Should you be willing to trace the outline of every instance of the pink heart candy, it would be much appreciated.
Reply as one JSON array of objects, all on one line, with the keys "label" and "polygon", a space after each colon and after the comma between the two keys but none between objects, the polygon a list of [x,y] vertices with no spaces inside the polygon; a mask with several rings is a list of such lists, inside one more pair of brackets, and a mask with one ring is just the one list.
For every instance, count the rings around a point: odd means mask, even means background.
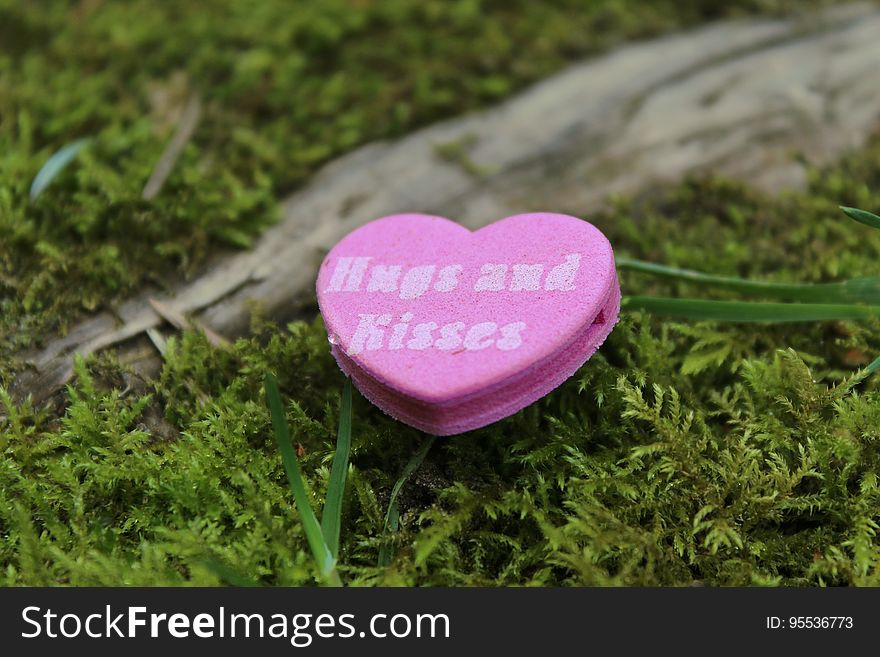
[{"label": "pink heart candy", "polygon": [[602,233],[591,224],[571,216],[547,213],[513,215],[474,232],[445,218],[419,214],[392,215],[371,222],[345,236],[324,258],[317,281],[318,301],[337,362],[366,398],[391,416],[434,435],[450,435],[485,426],[519,410],[550,392],[574,373],[604,341],[618,319],[620,294],[612,248]]}]

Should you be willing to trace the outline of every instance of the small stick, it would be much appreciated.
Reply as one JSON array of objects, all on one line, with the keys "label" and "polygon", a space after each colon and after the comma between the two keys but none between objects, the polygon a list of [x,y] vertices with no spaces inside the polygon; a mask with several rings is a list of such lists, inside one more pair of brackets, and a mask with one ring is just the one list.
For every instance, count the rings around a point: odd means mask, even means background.
[{"label": "small stick", "polygon": [[188,328],[198,329],[204,332],[207,339],[213,346],[222,347],[230,346],[230,341],[206,326],[193,319],[189,319],[179,311],[151,297],[148,302],[157,314],[179,330],[184,330]]},{"label": "small stick", "polygon": [[164,358],[167,350],[167,344],[165,339],[161,332],[154,327],[146,329],[146,333],[160,355]]},{"label": "small stick", "polygon": [[201,101],[198,95],[193,95],[188,101],[174,134],[163,152],[143,190],[142,196],[143,200],[153,200],[159,193],[164,185],[183,149],[192,136],[200,120],[202,108]]}]

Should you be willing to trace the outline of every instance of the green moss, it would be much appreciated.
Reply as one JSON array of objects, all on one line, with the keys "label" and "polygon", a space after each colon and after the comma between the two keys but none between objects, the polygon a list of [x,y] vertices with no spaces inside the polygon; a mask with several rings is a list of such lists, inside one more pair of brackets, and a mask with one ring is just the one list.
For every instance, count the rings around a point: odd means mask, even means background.
[{"label": "green moss", "polygon": [[[354,584],[463,585],[530,584],[749,585],[880,584],[880,553],[876,534],[880,511],[880,388],[875,378],[855,378],[856,360],[880,354],[880,322],[753,326],[661,321],[641,314],[625,314],[601,350],[572,378],[553,393],[506,420],[467,435],[439,440],[401,495],[401,532],[395,537],[395,557],[389,569],[376,568],[385,508],[393,482],[425,436],[389,418],[355,395],[351,480],[344,503],[340,558],[343,579]],[[285,330],[257,321],[252,335],[227,350],[213,348],[198,334],[186,333],[170,341],[163,372],[156,382],[141,382],[107,356],[79,363],[62,417],[15,406],[4,396],[0,469],[0,562],[6,584],[214,584],[219,580],[206,561],[220,563],[264,584],[312,584],[316,575],[272,435],[260,381],[267,367],[276,373],[288,404],[287,414],[316,510],[325,496],[343,378],[330,355],[323,328],[319,322],[292,324]],[[620,201],[610,212],[593,218],[623,254],[726,273],[786,280],[822,280],[877,273],[880,233],[843,217],[836,203],[880,208],[880,164],[880,141],[813,177],[809,191],[773,198],[724,180],[694,180],[648,200]],[[687,285],[627,273],[621,282],[626,293],[692,294]]]},{"label": "green moss", "polygon": [[469,134],[455,141],[435,144],[433,150],[435,155],[439,158],[459,166],[463,172],[475,178],[484,178],[496,172],[493,168],[478,164],[471,158],[469,152],[476,144],[478,137],[473,134]]},{"label": "green moss", "polygon": [[[14,376],[8,356],[84,310],[104,306],[143,286],[196,268],[210,248],[246,243],[274,218],[277,196],[303,183],[320,163],[369,139],[401,134],[418,125],[496,100],[577,57],[615,43],[734,12],[790,10],[803,3],[765,1],[717,2],[361,2],[239,3],[16,3],[0,2],[0,384]],[[856,367],[880,353],[880,322],[755,326],[676,323],[628,313],[596,356],[557,391],[503,422],[464,436],[440,440],[400,494],[401,526],[390,568],[376,567],[385,510],[393,482],[425,437],[355,397],[351,479],[344,502],[340,560],[345,581],[357,584],[484,585],[505,584],[880,584],[877,537],[880,452],[880,390],[875,379],[851,379]],[[342,382],[320,322],[291,324],[286,330],[256,321],[252,335],[223,351],[190,332],[171,340],[160,378],[145,382],[106,355],[79,362],[61,412],[15,405],[0,385],[0,580],[3,584],[214,584],[210,560],[266,584],[313,584],[314,568],[273,439],[260,381],[267,367],[278,375],[315,508],[327,488]],[[608,234],[619,253],[679,266],[784,281],[825,281],[877,273],[880,233],[842,217],[836,204],[880,209],[880,141],[814,177],[808,192],[773,198],[724,180],[694,180],[650,199],[623,200],[593,221]],[[196,90],[206,101],[203,121],[158,199],[148,203],[139,197],[187,95]],[[87,134],[96,140],[32,206],[27,199],[31,179],[52,151]],[[689,285],[625,273],[625,293],[696,294]],[[456,144],[447,154],[467,167],[465,149]]]},{"label": "green moss", "polygon": [[[277,216],[277,196],[300,185],[325,161],[369,140],[403,134],[417,126],[494,101],[575,59],[628,38],[647,36],[705,20],[746,12],[797,11],[804,3],[791,0],[740,0],[728,4],[706,0],[638,2],[625,0],[531,2],[527,0],[395,0],[379,2],[348,0],[301,0],[294,5],[285,2],[171,1],[24,3],[0,0],[0,360],[5,372],[9,356],[85,311],[108,306],[146,284],[162,286],[166,276],[192,272],[217,245],[243,246]],[[147,203],[140,195],[191,92],[204,98],[204,117],[159,197]],[[87,135],[95,141],[32,205],[27,198],[31,180],[49,156],[66,144]]]}]

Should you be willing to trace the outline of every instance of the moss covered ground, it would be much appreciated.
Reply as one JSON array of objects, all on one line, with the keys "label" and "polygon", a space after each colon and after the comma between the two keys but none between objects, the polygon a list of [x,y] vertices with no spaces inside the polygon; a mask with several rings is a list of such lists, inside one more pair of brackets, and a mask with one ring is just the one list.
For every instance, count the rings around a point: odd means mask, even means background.
[{"label": "moss covered ground", "polygon": [[[716,17],[717,3],[302,2],[298,13],[273,5],[216,4],[208,14],[178,3],[0,5],[0,252],[2,384],[15,375],[12,354],[90,308],[111,304],[158,273],[193,271],[206,251],[224,242],[243,244],[272,219],[277,196],[301,183],[321,162],[366,140],[405,132],[416,125],[496,99],[576,57],[619,40]],[[401,524],[390,567],[376,566],[384,515],[392,484],[426,436],[390,419],[356,395],[349,481],[343,512],[340,572],[346,583],[362,585],[782,584],[879,584],[880,386],[855,372],[880,352],[880,321],[759,326],[664,321],[641,313],[626,313],[600,352],[558,390],[509,419],[466,435],[437,441],[400,496]],[[15,404],[0,386],[0,576],[5,585],[215,584],[218,562],[261,584],[314,584],[315,571],[274,442],[261,385],[265,369],[276,372],[315,507],[325,496],[343,383],[319,319],[281,327],[255,316],[251,333],[228,349],[213,348],[198,333],[184,332],[170,342],[160,377],[144,382],[107,354],[79,363],[62,412]],[[720,273],[788,281],[826,281],[877,274],[880,233],[842,217],[836,205],[880,208],[880,139],[827,170],[815,173],[806,192],[770,196],[722,179],[693,180],[645,199],[617,200],[604,214],[591,217],[623,255]],[[185,95],[195,89],[205,98],[205,118],[160,197],[149,203],[139,197]],[[26,199],[30,180],[48,156],[66,142],[94,134],[93,145],[31,206]],[[625,273],[621,283],[627,294],[697,295],[690,285]],[[737,3],[734,10],[779,9],[779,3]]]},{"label": "moss covered ground", "polygon": [[[244,246],[277,215],[277,197],[301,185],[323,162],[370,140],[402,135],[420,125],[491,103],[574,60],[631,38],[649,36],[712,19],[747,13],[790,13],[826,3],[821,0],[738,0],[724,4],[709,0],[555,0],[546,3],[527,0],[305,0],[255,3],[237,0],[107,2],[103,0],[27,2],[0,0],[0,356],[8,356],[49,331],[63,330],[77,314],[113,304],[147,282],[162,286],[170,274],[193,274],[208,251],[221,245]],[[141,193],[191,93],[203,97],[203,118],[160,195],[148,202]],[[52,153],[81,137],[94,141],[34,204],[27,195],[33,177]]]}]

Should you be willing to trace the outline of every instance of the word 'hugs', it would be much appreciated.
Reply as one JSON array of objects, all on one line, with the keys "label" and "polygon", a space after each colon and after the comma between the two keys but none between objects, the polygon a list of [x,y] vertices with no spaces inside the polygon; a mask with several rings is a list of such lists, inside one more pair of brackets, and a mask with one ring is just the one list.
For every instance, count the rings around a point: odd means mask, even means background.
[{"label": "word 'hugs'", "polygon": [[503,351],[517,349],[522,343],[521,332],[527,327],[524,322],[512,322],[499,327],[495,322],[481,322],[473,325],[468,328],[464,322],[456,321],[440,326],[434,321],[414,324],[410,333],[410,323],[414,317],[412,312],[404,312],[398,323],[392,326],[386,343],[386,329],[392,322],[392,314],[362,314],[347,351],[349,355],[386,348],[390,350],[408,349],[413,350],[422,350],[433,348],[448,351],[459,349],[466,351],[479,351],[493,346]]},{"label": "word 'hugs'", "polygon": [[[464,268],[460,263],[442,266],[430,264],[410,267],[404,274],[402,265],[369,264],[373,257],[338,257],[326,292],[339,292],[398,293],[400,299],[416,299],[430,290],[437,292],[449,292],[459,287]],[[476,292],[570,291],[576,289],[575,280],[580,264],[581,254],[573,253],[564,256],[564,261],[550,268],[545,272],[545,264],[482,264],[472,289]]]}]

